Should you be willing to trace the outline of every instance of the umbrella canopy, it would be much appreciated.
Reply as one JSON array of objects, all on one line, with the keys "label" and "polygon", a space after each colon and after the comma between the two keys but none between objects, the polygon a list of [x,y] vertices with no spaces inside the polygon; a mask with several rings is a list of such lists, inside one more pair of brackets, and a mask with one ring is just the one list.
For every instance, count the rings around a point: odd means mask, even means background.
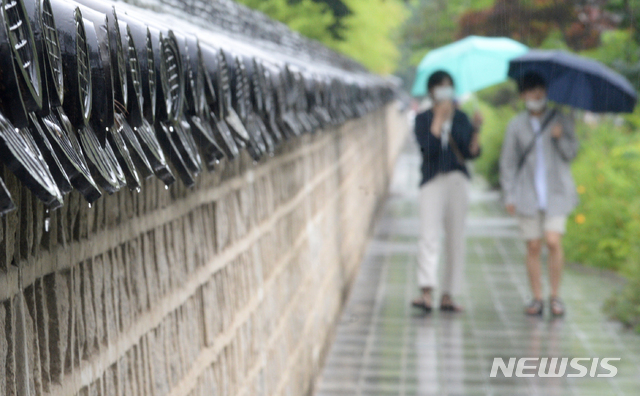
[{"label": "umbrella canopy", "polygon": [[451,74],[455,82],[456,94],[460,95],[476,91],[501,82],[507,79],[508,61],[527,52],[528,48],[519,42],[506,38],[493,38],[474,36],[469,37],[431,51],[424,57],[417,69],[417,73],[412,92],[413,96],[423,96],[427,93],[426,84],[430,75],[437,70],[443,70]]},{"label": "umbrella canopy", "polygon": [[554,50],[533,50],[528,53],[511,61],[508,75],[518,81],[526,72],[535,72],[539,74],[547,81],[549,99],[559,103],[594,112],[633,112],[637,99],[637,93],[629,81],[623,76],[594,60],[578,56],[564,51]]}]

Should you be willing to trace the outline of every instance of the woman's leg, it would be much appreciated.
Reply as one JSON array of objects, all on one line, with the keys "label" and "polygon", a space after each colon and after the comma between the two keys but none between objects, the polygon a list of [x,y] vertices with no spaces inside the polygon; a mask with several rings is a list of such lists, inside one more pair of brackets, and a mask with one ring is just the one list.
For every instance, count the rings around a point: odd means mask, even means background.
[{"label": "woman's leg", "polygon": [[462,172],[454,171],[447,175],[447,188],[444,225],[446,257],[444,272],[442,292],[444,297],[449,297],[459,294],[464,275],[466,244],[465,237],[466,219],[468,210],[469,194],[469,180]]},{"label": "woman's leg", "polygon": [[419,201],[420,221],[420,234],[418,244],[418,255],[417,278],[418,284],[422,291],[424,297],[430,298],[430,292],[437,284],[437,267],[440,255],[440,241],[442,233],[443,207],[445,200],[443,188],[444,186],[444,176],[438,175],[421,187]]}]

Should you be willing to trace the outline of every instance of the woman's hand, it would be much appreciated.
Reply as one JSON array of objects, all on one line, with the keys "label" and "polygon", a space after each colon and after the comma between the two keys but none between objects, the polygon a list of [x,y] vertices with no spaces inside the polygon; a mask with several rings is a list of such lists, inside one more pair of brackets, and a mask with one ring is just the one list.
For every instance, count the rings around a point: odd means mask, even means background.
[{"label": "woman's hand", "polygon": [[435,137],[440,138],[442,126],[446,120],[450,118],[454,110],[454,106],[452,101],[443,101],[445,102],[440,102],[434,105],[433,110],[434,117],[432,123],[431,128],[431,132]]},{"label": "woman's hand", "polygon": [[473,125],[475,130],[478,131],[479,131],[484,122],[484,118],[481,112],[477,111],[474,114],[472,122],[472,126]]},{"label": "woman's hand", "polygon": [[436,103],[433,109],[434,118],[439,119],[443,121],[451,117],[453,113],[454,109],[454,105],[452,101],[448,100],[442,102]]},{"label": "woman's hand", "polygon": [[480,148],[479,133],[475,132],[474,132],[472,136],[471,142],[469,146],[469,150],[470,154],[474,157],[478,156],[480,152]]}]

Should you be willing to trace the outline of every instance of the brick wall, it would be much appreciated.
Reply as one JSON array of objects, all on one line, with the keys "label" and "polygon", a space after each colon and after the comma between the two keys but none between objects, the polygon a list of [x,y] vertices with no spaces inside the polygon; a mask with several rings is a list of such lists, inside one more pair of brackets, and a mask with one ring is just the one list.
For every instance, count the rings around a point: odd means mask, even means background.
[{"label": "brick wall", "polygon": [[359,263],[375,211],[386,190],[390,168],[407,131],[403,116],[394,104],[339,128],[301,137],[281,146],[275,157],[255,165],[246,155],[200,177],[195,188],[187,189],[177,182],[168,190],[155,178],[146,180],[140,193],[124,191],[100,199],[90,208],[77,192],[70,193],[64,207],[50,214],[5,168],[1,173],[20,209],[3,217],[0,232],[0,395],[162,396],[167,395],[303,395],[308,393],[322,359],[341,305]]}]

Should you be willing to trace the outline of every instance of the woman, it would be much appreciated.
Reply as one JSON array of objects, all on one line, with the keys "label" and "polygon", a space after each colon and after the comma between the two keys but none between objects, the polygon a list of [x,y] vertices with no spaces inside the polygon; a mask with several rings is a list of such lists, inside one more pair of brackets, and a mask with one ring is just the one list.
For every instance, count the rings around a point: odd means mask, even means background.
[{"label": "woman", "polygon": [[467,213],[469,174],[464,160],[475,158],[480,154],[478,132],[482,122],[481,116],[477,113],[472,124],[465,113],[457,109],[454,103],[454,81],[447,72],[437,71],[430,76],[427,85],[428,91],[433,103],[433,108],[417,115],[415,122],[415,133],[422,152],[422,178],[420,188],[420,213],[421,231],[419,241],[417,277],[422,293],[421,297],[413,301],[412,305],[428,312],[432,311],[432,292],[437,284],[437,269],[440,253],[440,239],[444,233],[446,256],[440,310],[458,312],[463,309],[453,301],[453,296],[457,294],[464,271],[465,242],[464,237],[465,218]]}]

